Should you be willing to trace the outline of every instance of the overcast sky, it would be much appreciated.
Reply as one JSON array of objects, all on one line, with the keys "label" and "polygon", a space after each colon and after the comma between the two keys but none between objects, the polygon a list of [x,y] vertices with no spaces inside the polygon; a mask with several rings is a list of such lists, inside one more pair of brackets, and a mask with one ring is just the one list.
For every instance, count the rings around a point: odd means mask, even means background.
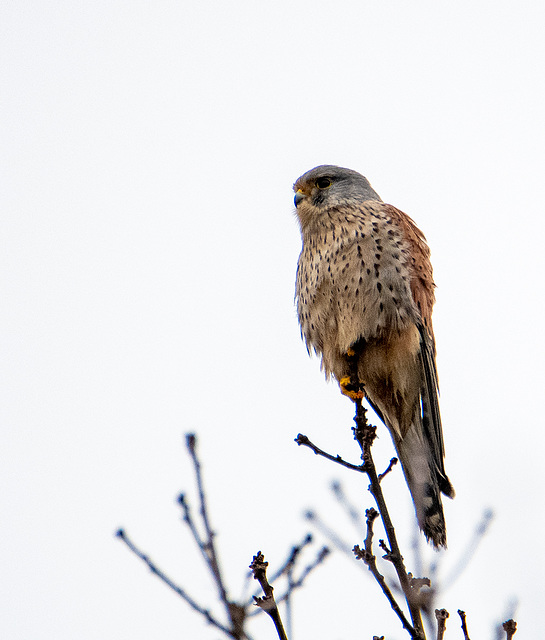
[{"label": "overcast sky", "polygon": [[[322,375],[301,344],[293,301],[295,270],[300,244],[290,188],[299,175],[322,162],[350,167],[366,175],[382,198],[411,215],[429,239],[438,290],[434,316],[448,472],[458,496],[445,506],[450,547],[440,560],[443,579],[457,563],[485,508],[496,513],[489,532],[464,575],[436,603],[451,612],[449,638],[460,638],[456,609],[467,610],[471,638],[494,638],[494,625],[515,608],[521,636],[537,638],[543,629],[543,396],[544,142],[544,4],[537,1],[275,1],[36,2],[4,0],[0,8],[1,156],[1,485],[0,636],[12,639],[215,639],[219,636],[140,564],[112,534],[121,525],[154,560],[206,607],[214,606],[214,594],[174,502],[180,490],[188,490],[196,507],[183,433],[197,431],[221,557],[232,597],[237,599],[251,556],[261,548],[274,568],[309,528],[302,511],[313,506],[351,545],[363,542],[330,496],[328,482],[338,477],[361,511],[373,504],[364,480],[297,447],[292,439],[301,431],[328,450],[357,462],[358,452],[350,436],[352,406]],[[336,553],[321,567],[295,599],[294,638],[406,637],[377,588],[358,564]],[[403,544],[410,540],[411,501],[399,470],[386,483]],[[384,426],[374,452],[378,467],[385,467],[394,450]],[[266,618],[249,630],[264,640],[275,635]]]}]

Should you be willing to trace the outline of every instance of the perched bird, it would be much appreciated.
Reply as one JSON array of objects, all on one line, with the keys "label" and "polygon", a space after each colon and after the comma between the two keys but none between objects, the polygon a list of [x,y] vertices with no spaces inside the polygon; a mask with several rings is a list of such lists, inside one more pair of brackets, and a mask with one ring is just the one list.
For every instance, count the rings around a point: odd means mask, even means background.
[{"label": "perched bird", "polygon": [[298,264],[296,283],[296,301],[301,332],[309,351],[314,350],[321,358],[321,365],[327,377],[334,376],[344,393],[354,399],[359,395],[351,383],[351,373],[356,370],[366,398],[390,431],[414,504],[419,525],[426,537],[436,547],[446,546],[446,529],[440,493],[454,498],[454,490],[445,472],[443,435],[439,409],[434,337],[431,316],[435,299],[429,248],[423,234],[406,214],[381,200],[366,178],[353,170],[324,164],[305,173],[294,183],[296,214],[300,225],[303,245]]}]

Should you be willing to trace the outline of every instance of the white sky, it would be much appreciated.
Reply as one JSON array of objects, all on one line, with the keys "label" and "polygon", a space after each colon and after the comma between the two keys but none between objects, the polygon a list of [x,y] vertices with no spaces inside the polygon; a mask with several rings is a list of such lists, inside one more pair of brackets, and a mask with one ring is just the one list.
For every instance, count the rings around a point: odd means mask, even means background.
[{"label": "white sky", "polygon": [[[329,479],[339,477],[362,510],[372,504],[365,482],[295,446],[292,439],[301,431],[332,452],[358,461],[350,433],[352,407],[322,376],[301,343],[292,300],[300,239],[293,213],[291,184],[301,173],[320,163],[342,164],[364,173],[384,199],[410,214],[429,237],[438,288],[435,317],[448,471],[459,495],[446,508],[450,541],[443,572],[454,566],[485,507],[497,513],[490,532],[466,573],[437,603],[451,611],[449,638],[460,638],[456,609],[466,609],[471,637],[493,638],[493,626],[516,598],[520,634],[536,638],[543,630],[543,358],[543,232],[545,7],[540,1],[374,2],[366,1],[186,2],[33,2],[5,0],[0,7],[1,129],[1,368],[2,408],[0,636],[12,639],[215,638],[219,636],[140,564],[112,534],[121,525],[148,554],[207,607],[215,598],[173,501],[180,490],[192,490],[192,473],[182,440],[186,431],[198,432],[218,542],[232,596],[236,598],[253,553],[261,548],[274,567],[309,528],[300,513],[312,505],[353,544],[361,542],[328,494]],[[385,634],[393,640],[406,637],[369,577],[354,563],[336,554],[313,576],[295,600],[295,640],[311,637],[342,639]],[[400,531],[407,531],[409,500],[399,472],[387,484]],[[384,427],[374,454],[383,467],[394,453]],[[252,628],[256,637],[274,638],[273,625],[262,619]]]}]

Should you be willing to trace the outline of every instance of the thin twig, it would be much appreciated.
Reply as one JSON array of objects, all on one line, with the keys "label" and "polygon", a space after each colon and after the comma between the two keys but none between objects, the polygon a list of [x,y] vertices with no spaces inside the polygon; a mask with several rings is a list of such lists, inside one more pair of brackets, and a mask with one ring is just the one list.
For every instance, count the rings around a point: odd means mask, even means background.
[{"label": "thin twig", "polygon": [[202,518],[206,533],[206,540],[201,547],[218,588],[220,600],[224,605],[229,617],[231,614],[231,609],[224,584],[219,564],[218,557],[214,542],[215,535],[211,527],[208,515],[207,505],[202,476],[200,462],[196,450],[197,439],[195,434],[186,434],[186,445],[193,463],[200,504],[200,514]]},{"label": "thin twig", "polygon": [[446,627],[446,621],[449,616],[448,610],[444,609],[435,609],[435,615],[437,622],[437,640],[443,640],[444,635]]},{"label": "thin twig", "polygon": [[373,508],[366,510],[366,514],[367,532],[363,551],[357,544],[353,550],[356,558],[363,560],[381,588],[389,602],[391,607],[400,620],[403,626],[413,638],[417,637],[415,629],[407,619],[388,586],[383,576],[379,571],[376,565],[376,557],[373,553],[372,549],[373,529],[374,520],[378,517],[379,513]]},{"label": "thin twig", "polygon": [[506,633],[506,640],[511,640],[516,632],[517,630],[517,623],[512,619],[509,620],[505,622],[504,622],[502,626]]},{"label": "thin twig", "polygon": [[304,517],[311,522],[316,528],[319,531],[328,539],[333,546],[347,555],[352,556],[352,546],[339,537],[340,536],[321,519],[318,514],[311,510],[305,511]]},{"label": "thin twig", "polygon": [[[306,546],[312,542],[312,538],[311,534],[307,534],[303,540],[299,545],[294,545],[291,550],[289,555],[283,564],[272,574],[270,581],[274,582],[280,578],[294,566],[301,552]],[[246,601],[246,607],[254,603],[254,597],[258,595],[259,591],[257,591]],[[248,574],[249,579],[253,577],[253,573],[251,570]]]},{"label": "thin twig", "polygon": [[215,536],[210,524],[200,462],[196,450],[197,440],[195,434],[186,434],[186,445],[193,463],[200,505],[200,513],[205,531],[205,538],[200,533],[191,514],[190,506],[183,493],[179,496],[178,501],[183,511],[183,520],[188,526],[193,537],[210,572],[218,590],[219,598],[225,608],[227,616],[231,625],[231,635],[235,638],[245,637],[243,628],[248,606],[241,605],[228,599],[227,592],[224,585],[214,541]]},{"label": "thin twig", "polygon": [[287,569],[287,585],[285,597],[285,614],[287,634],[288,636],[292,636],[292,617],[293,611],[292,606],[292,602],[293,582],[294,584],[293,575],[293,564]]},{"label": "thin twig", "polygon": [[[306,578],[318,565],[322,563],[325,558],[329,555],[330,551],[327,547],[324,546],[317,555],[314,561],[306,566],[301,573],[299,577],[291,583],[291,592],[298,588],[302,587]],[[287,593],[280,596],[277,600],[277,604],[285,600],[287,595]]]},{"label": "thin twig", "polygon": [[450,588],[465,570],[477,550],[478,547],[486,534],[494,516],[492,509],[486,509],[483,513],[481,518],[477,525],[473,534],[459,560],[445,580],[442,581],[442,584]]},{"label": "thin twig", "polygon": [[254,597],[255,604],[266,612],[272,619],[278,635],[279,640],[288,640],[273,593],[273,588],[269,583],[266,574],[268,563],[264,561],[264,555],[259,551],[253,558],[250,568],[252,571],[255,579],[259,582],[264,593],[264,598]]},{"label": "thin twig", "polygon": [[176,584],[161,570],[150,560],[150,558],[137,548],[127,536],[123,529],[119,529],[115,535],[124,542],[131,552],[132,552],[146,564],[150,571],[156,575],[161,580],[171,589],[181,597],[196,611],[205,617],[207,621],[230,637],[234,637],[232,631],[226,627],[213,617],[210,611],[201,606],[187,594],[185,590]]},{"label": "thin twig", "polygon": [[464,636],[464,640],[470,640],[470,638],[468,632],[466,621],[466,613],[462,610],[458,609],[458,615],[460,616],[461,620],[461,626]]},{"label": "thin twig", "polygon": [[301,552],[306,546],[312,542],[312,535],[308,533],[299,545],[294,545],[291,550],[290,554],[284,563],[275,571],[271,577],[271,582],[274,582],[278,579],[285,573],[291,569],[295,564]]},{"label": "thin twig", "polygon": [[331,483],[331,489],[340,505],[345,509],[349,517],[359,532],[361,530],[363,525],[360,510],[355,508],[350,502],[347,497],[340,482],[336,480]]},{"label": "thin twig", "polygon": [[334,456],[322,450],[310,441],[306,435],[300,434],[299,433],[295,440],[298,445],[306,446],[315,452],[314,453],[352,470],[360,472],[366,472],[362,465],[357,465],[344,461],[340,455]]},{"label": "thin twig", "polygon": [[393,468],[398,462],[398,458],[395,457],[391,458],[391,459],[387,468],[384,472],[378,475],[378,479],[380,483],[386,475],[391,472]]},{"label": "thin twig", "polygon": [[184,493],[182,493],[178,496],[177,503],[181,506],[183,513],[183,520],[187,525],[192,535],[195,542],[201,553],[203,558],[209,567],[210,559],[206,549],[206,543],[200,535],[192,516],[189,504]]}]

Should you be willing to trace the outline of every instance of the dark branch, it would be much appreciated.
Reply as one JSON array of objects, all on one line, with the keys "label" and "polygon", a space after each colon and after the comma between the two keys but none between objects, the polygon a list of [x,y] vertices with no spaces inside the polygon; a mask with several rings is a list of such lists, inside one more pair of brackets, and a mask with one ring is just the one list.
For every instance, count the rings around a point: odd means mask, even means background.
[{"label": "dark branch", "polygon": [[468,632],[466,621],[466,614],[463,610],[458,610],[458,615],[460,616],[461,620],[461,626],[464,636],[464,640],[470,640],[470,638]]},{"label": "dark branch", "polygon": [[[302,586],[304,580],[311,571],[322,562],[329,552],[328,547],[323,547],[318,554],[317,558],[309,565],[305,568],[297,580],[293,580],[293,571],[303,549],[312,542],[312,536],[308,533],[300,544],[292,547],[290,554],[286,560],[272,576],[270,581],[274,582],[291,571],[292,573],[292,579],[288,581],[288,586],[286,591],[283,596],[276,599],[277,603],[287,599],[292,591]],[[247,601],[247,606],[253,603],[255,596],[258,596],[257,592]],[[254,574],[250,571],[249,575],[250,577]],[[252,615],[252,612],[247,615]]]},{"label": "dark branch", "polygon": [[414,628],[407,619],[388,586],[383,575],[379,571],[376,565],[376,556],[372,553],[373,526],[374,520],[380,515],[375,509],[371,508],[366,510],[366,514],[367,532],[364,544],[364,551],[357,544],[353,550],[356,558],[363,560],[379,585],[394,611],[400,620],[403,626],[409,633],[414,638],[418,637]]},{"label": "dark branch", "polygon": [[398,463],[398,459],[396,457],[392,457],[394,458],[391,458],[390,462],[386,470],[382,473],[378,475],[378,479],[380,483],[386,475],[391,472],[392,468]]},{"label": "dark branch", "polygon": [[366,410],[362,405],[361,400],[356,400],[356,415],[354,419],[356,426],[353,430],[355,439],[358,443],[362,451],[363,466],[370,480],[370,485],[369,489],[375,500],[387,535],[389,546],[387,553],[387,559],[391,561],[395,569],[409,608],[414,629],[412,637],[421,639],[425,638],[424,630],[421,615],[418,591],[414,590],[404,565],[403,558],[400,551],[395,532],[384,497],[371,453],[371,447],[376,435],[376,428],[367,422]]},{"label": "dark branch", "polygon": [[259,582],[264,593],[264,598],[254,597],[255,604],[266,612],[272,619],[278,635],[279,640],[288,640],[273,593],[273,588],[269,583],[266,574],[268,563],[264,561],[264,555],[259,551],[253,558],[250,568],[252,571],[255,579]]},{"label": "dark branch", "polygon": [[[331,551],[326,547],[322,547],[318,553],[315,559],[304,568],[298,578],[289,583],[285,593],[279,597],[275,599],[277,604],[278,604],[286,600],[292,592],[301,587],[302,587],[306,579],[311,572],[322,563]],[[246,614],[250,617],[260,612],[260,610],[258,609],[253,612]],[[253,596],[248,603],[249,604],[255,603],[255,596]],[[278,570],[275,575],[279,575]],[[272,578],[271,581],[275,581]]]},{"label": "dark branch", "polygon": [[299,433],[295,441],[297,444],[309,447],[314,453],[339,464],[354,471],[364,472],[365,470],[362,465],[357,465],[344,461],[340,455],[335,456],[324,451],[311,442],[307,436]]},{"label": "dark branch", "polygon": [[446,621],[450,615],[446,609],[435,609],[435,615],[437,622],[437,640],[443,640],[444,635],[446,627]]},{"label": "dark branch", "polygon": [[512,640],[513,637],[517,630],[517,626],[516,622],[512,619],[509,620],[505,622],[504,622],[502,626],[506,633],[506,640]]}]

